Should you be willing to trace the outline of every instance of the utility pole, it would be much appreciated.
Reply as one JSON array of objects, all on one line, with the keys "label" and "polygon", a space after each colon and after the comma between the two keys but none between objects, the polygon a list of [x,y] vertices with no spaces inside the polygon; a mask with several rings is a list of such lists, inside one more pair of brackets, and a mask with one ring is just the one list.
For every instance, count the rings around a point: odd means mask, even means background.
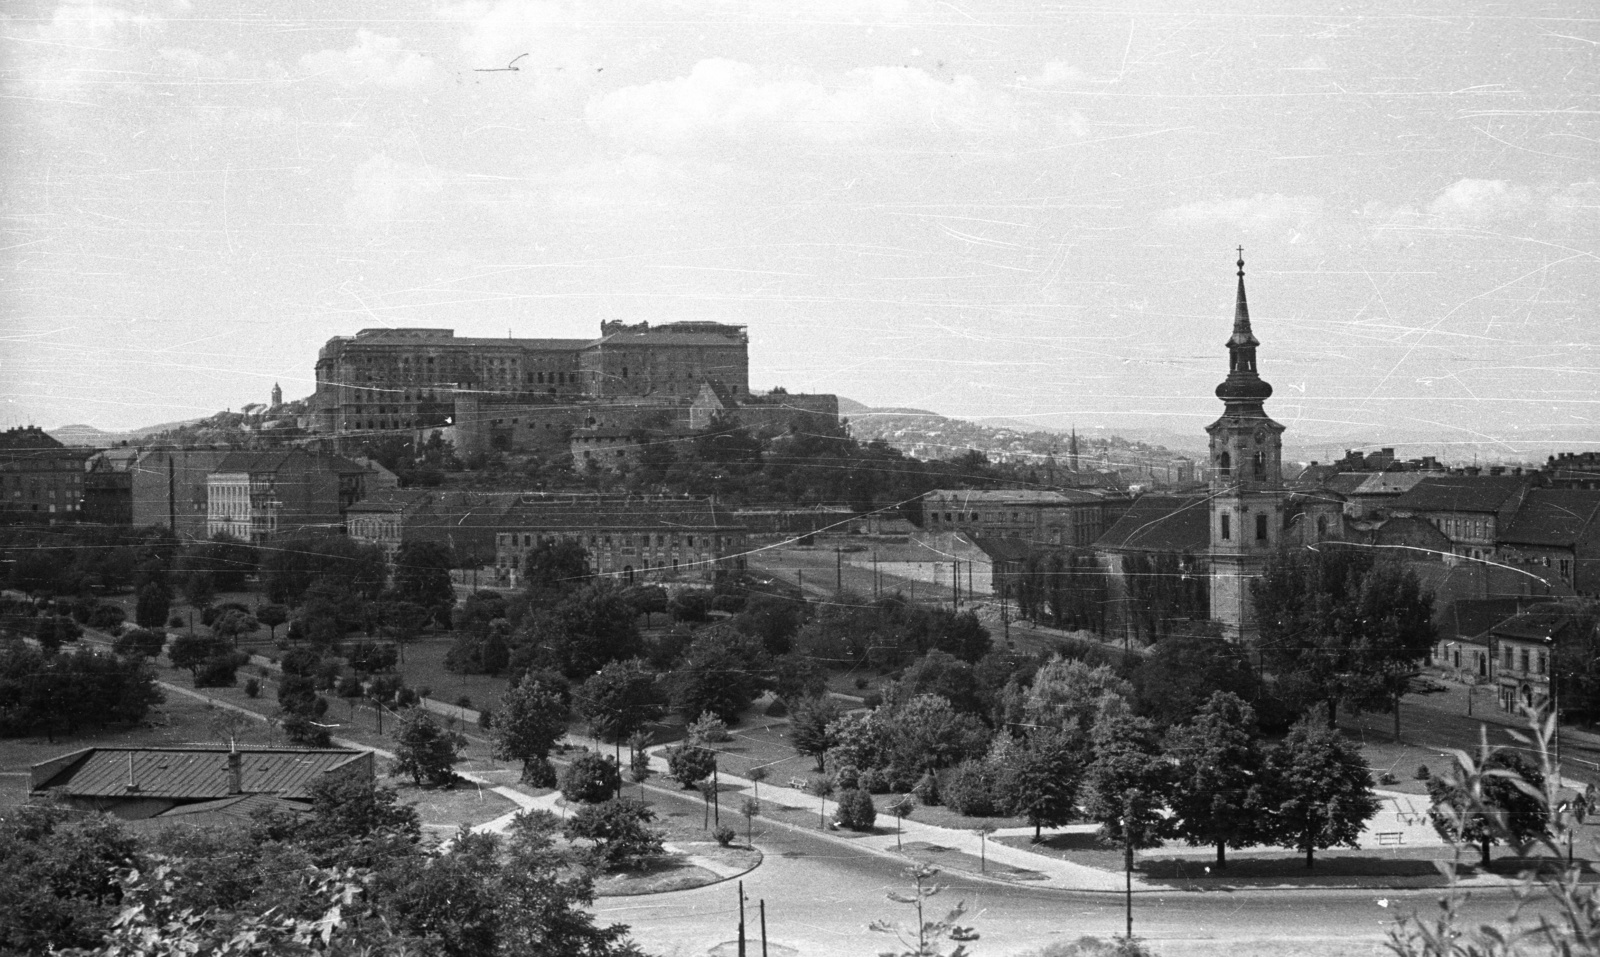
[{"label": "utility pole", "polygon": [[842,592],[842,548],[836,545],[836,592]]},{"label": "utility pole", "polygon": [[746,957],[745,908],[745,896],[743,892],[743,884],[742,880],[738,882],[739,906],[738,942],[737,957]]},{"label": "utility pole", "polygon": [[804,598],[804,586],[803,569],[797,569],[798,584],[802,599]]},{"label": "utility pole", "polygon": [[1133,936],[1133,917],[1131,887],[1131,875],[1133,863],[1132,806],[1134,793],[1130,790],[1124,796],[1123,838],[1125,847],[1125,904],[1126,938],[1131,941]]},{"label": "utility pole", "polygon": [[760,899],[759,904],[760,923],[762,946],[762,957],[767,957],[767,938],[764,899]]},{"label": "utility pole", "polygon": [[959,571],[959,559],[952,559],[952,581],[953,611],[958,609],[960,604]]}]

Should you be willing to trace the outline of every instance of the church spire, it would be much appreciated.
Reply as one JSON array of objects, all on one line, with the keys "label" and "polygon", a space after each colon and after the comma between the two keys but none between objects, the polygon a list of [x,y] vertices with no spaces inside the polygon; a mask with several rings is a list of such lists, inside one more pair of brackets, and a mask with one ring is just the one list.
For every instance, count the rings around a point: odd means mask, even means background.
[{"label": "church spire", "polygon": [[1256,365],[1256,350],[1260,343],[1252,333],[1244,284],[1244,267],[1242,245],[1238,250],[1238,279],[1235,314],[1232,332],[1226,344],[1229,351],[1229,371],[1226,379],[1216,388],[1216,395],[1226,403],[1226,414],[1248,414],[1265,415],[1261,404],[1272,395],[1272,387],[1258,376]]}]

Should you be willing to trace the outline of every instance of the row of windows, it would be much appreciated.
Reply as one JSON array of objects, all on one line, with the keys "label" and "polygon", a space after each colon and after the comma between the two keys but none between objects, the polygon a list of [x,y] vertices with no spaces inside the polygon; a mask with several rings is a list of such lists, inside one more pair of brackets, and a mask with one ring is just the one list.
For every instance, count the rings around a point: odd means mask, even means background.
[{"label": "row of windows", "polygon": [[[679,546],[678,535],[656,534],[647,533],[638,535],[633,534],[612,536],[595,534],[587,535],[564,536],[564,540],[574,540],[592,547],[611,547],[614,543],[624,547]],[[521,533],[521,547],[530,548],[539,542],[546,541],[550,537],[531,533]],[[700,547],[711,546],[720,548],[726,539],[720,535],[700,535]],[[518,534],[500,535],[500,544],[511,547],[518,547]],[[685,535],[683,543],[685,547],[696,547],[696,535]],[[729,536],[726,540],[731,546],[733,539]]]},{"label": "row of windows", "polygon": [[[1531,660],[1530,649],[1524,648],[1515,650],[1516,660],[1520,660],[1520,671],[1524,673],[1533,673],[1541,675],[1547,674],[1547,652],[1539,651],[1536,658]],[[1513,670],[1514,654],[1514,649],[1507,645],[1503,649],[1503,667],[1507,670]],[[1530,663],[1536,663],[1536,671],[1530,672]]]},{"label": "row of windows", "polygon": [[1494,531],[1492,521],[1484,520],[1468,520],[1457,517],[1447,518],[1441,518],[1435,517],[1433,521],[1437,528],[1451,538],[1470,537],[1480,539],[1493,536]]}]

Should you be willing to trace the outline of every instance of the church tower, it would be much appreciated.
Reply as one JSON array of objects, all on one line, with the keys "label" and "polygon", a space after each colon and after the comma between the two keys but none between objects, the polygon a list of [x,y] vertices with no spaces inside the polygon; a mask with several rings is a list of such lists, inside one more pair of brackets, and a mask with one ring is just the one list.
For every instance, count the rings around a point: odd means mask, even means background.
[{"label": "church tower", "polygon": [[1222,623],[1224,636],[1234,641],[1255,637],[1255,619],[1249,584],[1259,577],[1268,557],[1278,548],[1283,536],[1285,491],[1281,470],[1282,434],[1286,428],[1268,417],[1263,405],[1273,388],[1258,376],[1256,352],[1259,342],[1252,333],[1246,298],[1242,246],[1239,250],[1236,308],[1232,333],[1227,343],[1230,371],[1215,393],[1225,406],[1222,417],[1205,429],[1209,436],[1211,588],[1210,607],[1212,617]]},{"label": "church tower", "polygon": [[281,386],[275,382],[271,392],[271,408],[275,409],[279,407],[283,404]]}]

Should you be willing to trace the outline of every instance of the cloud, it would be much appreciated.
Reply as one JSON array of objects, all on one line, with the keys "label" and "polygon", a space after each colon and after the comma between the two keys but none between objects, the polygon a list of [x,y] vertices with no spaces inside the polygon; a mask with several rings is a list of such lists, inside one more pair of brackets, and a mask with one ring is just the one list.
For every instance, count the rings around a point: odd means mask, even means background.
[{"label": "cloud", "polygon": [[1325,205],[1320,197],[1258,193],[1254,196],[1188,204],[1166,210],[1159,214],[1159,219],[1178,228],[1201,228],[1218,225],[1228,226],[1245,234],[1258,235],[1268,234],[1281,236],[1284,241],[1294,244],[1309,242],[1309,231],[1322,219]]},{"label": "cloud", "polygon": [[1490,180],[1463,178],[1444,190],[1429,205],[1426,211],[1450,224],[1478,226],[1516,217],[1529,210],[1533,203],[1532,194],[1527,188],[1504,180]]},{"label": "cloud", "polygon": [[438,173],[429,167],[413,166],[395,161],[385,153],[379,153],[357,167],[353,173],[351,194],[345,205],[346,218],[351,225],[361,228],[382,227],[394,222],[406,214],[418,211],[443,191],[443,182]]},{"label": "cloud", "polygon": [[[98,78],[102,71],[124,71],[131,74],[140,72],[139,57],[143,43],[164,30],[163,18],[148,11],[148,5],[90,1],[61,3],[47,22],[40,23],[34,31],[38,44],[25,44],[13,67],[24,78],[42,87],[56,89],[73,87],[86,80]],[[137,90],[137,84],[117,84],[118,91]]]},{"label": "cloud", "polygon": [[328,49],[303,56],[300,61],[301,71],[346,86],[376,86],[390,88],[412,88],[426,84],[440,74],[432,59],[413,50],[404,49],[400,40],[359,29],[355,45],[343,50]]},{"label": "cloud", "polygon": [[615,140],[648,150],[673,151],[750,140],[776,140],[818,145],[844,145],[882,139],[923,136],[948,137],[987,137],[1021,131],[1030,126],[1009,97],[985,89],[971,77],[959,76],[946,83],[917,68],[883,67],[856,70],[824,79],[770,76],[745,63],[724,59],[711,59],[698,62],[688,76],[618,89],[591,101],[585,114],[592,129]]}]

